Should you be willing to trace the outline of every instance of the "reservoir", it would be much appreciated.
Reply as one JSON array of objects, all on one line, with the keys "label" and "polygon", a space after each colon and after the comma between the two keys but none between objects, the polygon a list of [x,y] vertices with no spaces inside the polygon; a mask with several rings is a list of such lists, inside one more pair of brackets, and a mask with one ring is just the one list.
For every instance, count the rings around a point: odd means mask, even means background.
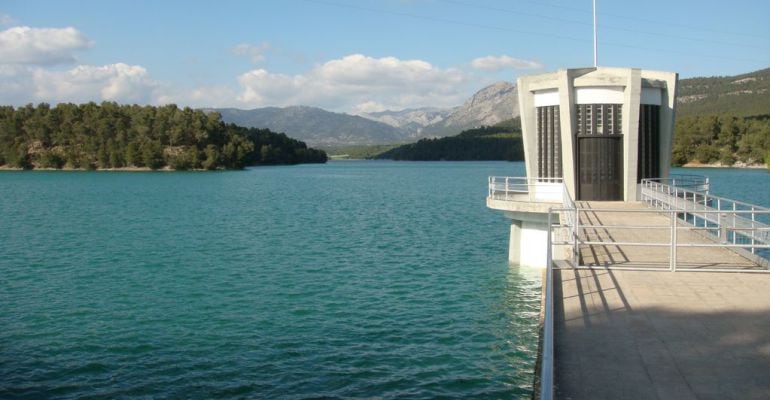
[{"label": "reservoir", "polygon": [[0,183],[0,398],[291,398],[529,398],[532,389],[540,299],[541,271],[508,267],[506,218],[485,208],[487,176],[523,174],[523,163],[426,163],[349,161],[315,165],[257,168],[232,172],[145,173],[137,172],[2,172]]},{"label": "reservoir", "polygon": [[[541,271],[507,265],[508,229],[506,217],[485,207],[487,176],[524,175],[524,163],[488,162],[400,162],[346,161],[317,165],[256,168],[232,172],[2,172],[0,180],[0,398],[395,398],[527,398],[531,397],[540,304]],[[770,175],[765,170],[675,169],[671,172],[709,175],[714,194],[770,206]]]}]

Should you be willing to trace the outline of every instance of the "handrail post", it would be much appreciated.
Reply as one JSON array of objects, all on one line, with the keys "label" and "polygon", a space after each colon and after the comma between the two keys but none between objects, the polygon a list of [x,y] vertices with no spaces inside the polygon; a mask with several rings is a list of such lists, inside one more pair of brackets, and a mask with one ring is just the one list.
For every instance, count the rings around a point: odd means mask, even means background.
[{"label": "handrail post", "polygon": [[670,256],[670,272],[676,272],[677,252],[677,233],[676,212],[672,210],[670,213],[671,223],[671,234],[670,239],[671,243]]},{"label": "handrail post", "polygon": [[576,204],[574,208],[573,241],[573,252],[572,256],[573,260],[573,268],[578,268],[579,256],[579,212]]},{"label": "handrail post", "polygon": [[732,231],[732,244],[735,245],[736,243],[736,229],[735,231],[736,225],[736,204],[737,203],[733,202],[733,206],[732,221],[731,227],[733,228]]},{"label": "handrail post", "polygon": [[755,223],[755,208],[753,205],[751,208],[751,228],[752,226],[751,233],[751,250],[752,254],[755,254],[756,249],[755,248],[755,241],[756,233],[755,228],[756,230]]},{"label": "handrail post", "polygon": [[509,177],[505,177],[504,185],[505,191],[505,200],[508,201],[509,199]]}]

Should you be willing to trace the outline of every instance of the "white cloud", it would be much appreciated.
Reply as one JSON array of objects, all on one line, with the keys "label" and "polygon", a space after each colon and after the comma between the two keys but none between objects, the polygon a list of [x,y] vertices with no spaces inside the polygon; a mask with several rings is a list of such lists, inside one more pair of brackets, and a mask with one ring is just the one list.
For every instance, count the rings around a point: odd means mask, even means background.
[{"label": "white cloud", "polygon": [[360,113],[430,106],[439,107],[452,107],[462,103],[476,90],[497,79],[470,73],[458,68],[440,68],[424,60],[404,60],[393,57],[376,58],[359,54],[354,54],[322,63],[296,74],[271,72],[265,68],[257,68],[239,75],[232,85],[201,85],[187,89],[174,82],[159,82],[151,78],[150,73],[143,66],[118,63],[103,65],[83,65],[67,68],[18,63],[0,63],[0,104],[11,104],[72,102],[77,103],[109,100],[123,103],[158,104],[176,103],[182,106],[251,108],[271,106],[309,105],[335,111]]},{"label": "white cloud", "polygon": [[399,109],[429,105],[436,106],[453,106],[460,103],[467,95],[465,86],[470,77],[462,71],[454,68],[440,69],[423,60],[401,60],[393,57],[375,58],[357,54],[353,54],[321,64],[302,74],[292,75],[272,73],[264,69],[256,69],[243,74],[237,78],[243,89],[237,99],[243,107],[280,106],[301,104],[312,105],[334,110],[376,109]]},{"label": "white cloud", "polygon": [[359,104],[352,106],[354,107],[350,110],[352,114],[357,115],[370,113],[384,111],[388,108],[382,104],[372,101],[366,101]]},{"label": "white cloud", "polygon": [[7,64],[16,64],[49,65],[75,61],[75,52],[86,49],[91,46],[91,42],[80,32],[76,29],[71,27],[63,28],[32,28],[24,26],[10,28],[0,32],[0,63]]},{"label": "white cloud", "polygon": [[263,42],[258,45],[247,44],[245,43],[239,44],[232,49],[233,54],[241,56],[249,57],[252,63],[259,63],[265,60],[265,53],[271,49],[270,43]]},{"label": "white cloud", "polygon": [[0,102],[7,104],[19,104],[41,102],[57,103],[64,102],[112,101],[143,104],[153,103],[159,85],[150,79],[145,68],[120,63],[101,66],[81,65],[68,70],[56,71],[38,67],[11,65],[0,66]]},{"label": "white cloud", "polygon": [[471,61],[471,66],[474,68],[486,71],[498,71],[504,69],[538,69],[543,68],[542,64],[536,61],[518,59],[505,55],[500,56],[488,56],[475,59]]}]

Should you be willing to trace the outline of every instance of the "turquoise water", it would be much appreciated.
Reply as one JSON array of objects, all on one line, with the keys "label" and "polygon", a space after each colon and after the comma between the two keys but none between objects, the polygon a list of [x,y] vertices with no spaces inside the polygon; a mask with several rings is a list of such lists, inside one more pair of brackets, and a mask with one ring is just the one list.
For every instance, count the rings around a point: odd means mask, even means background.
[{"label": "turquoise water", "polygon": [[324,165],[259,168],[236,172],[188,173],[55,172],[3,172],[0,178],[0,398],[527,398],[531,393],[540,289],[540,272],[507,266],[508,221],[499,213],[484,208],[488,175],[523,175],[522,163],[447,163],[335,162]]},{"label": "turquoise water", "polygon": [[765,169],[710,168],[672,168],[672,174],[692,174],[706,176],[710,178],[710,193],[716,196],[723,197],[770,208],[770,173]]}]

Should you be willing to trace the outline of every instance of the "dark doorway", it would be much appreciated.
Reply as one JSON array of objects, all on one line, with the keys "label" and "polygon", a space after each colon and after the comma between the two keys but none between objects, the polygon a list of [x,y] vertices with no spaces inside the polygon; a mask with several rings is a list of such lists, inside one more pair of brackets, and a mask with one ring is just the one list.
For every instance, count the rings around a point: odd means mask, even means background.
[{"label": "dark doorway", "polygon": [[577,142],[578,154],[578,200],[612,201],[623,201],[623,147],[622,136],[593,136],[591,137],[579,137]]},{"label": "dark doorway", "polygon": [[624,185],[623,172],[623,137],[621,128],[622,114],[622,104],[582,104],[577,106],[576,154],[577,178],[577,200],[622,201]]}]

